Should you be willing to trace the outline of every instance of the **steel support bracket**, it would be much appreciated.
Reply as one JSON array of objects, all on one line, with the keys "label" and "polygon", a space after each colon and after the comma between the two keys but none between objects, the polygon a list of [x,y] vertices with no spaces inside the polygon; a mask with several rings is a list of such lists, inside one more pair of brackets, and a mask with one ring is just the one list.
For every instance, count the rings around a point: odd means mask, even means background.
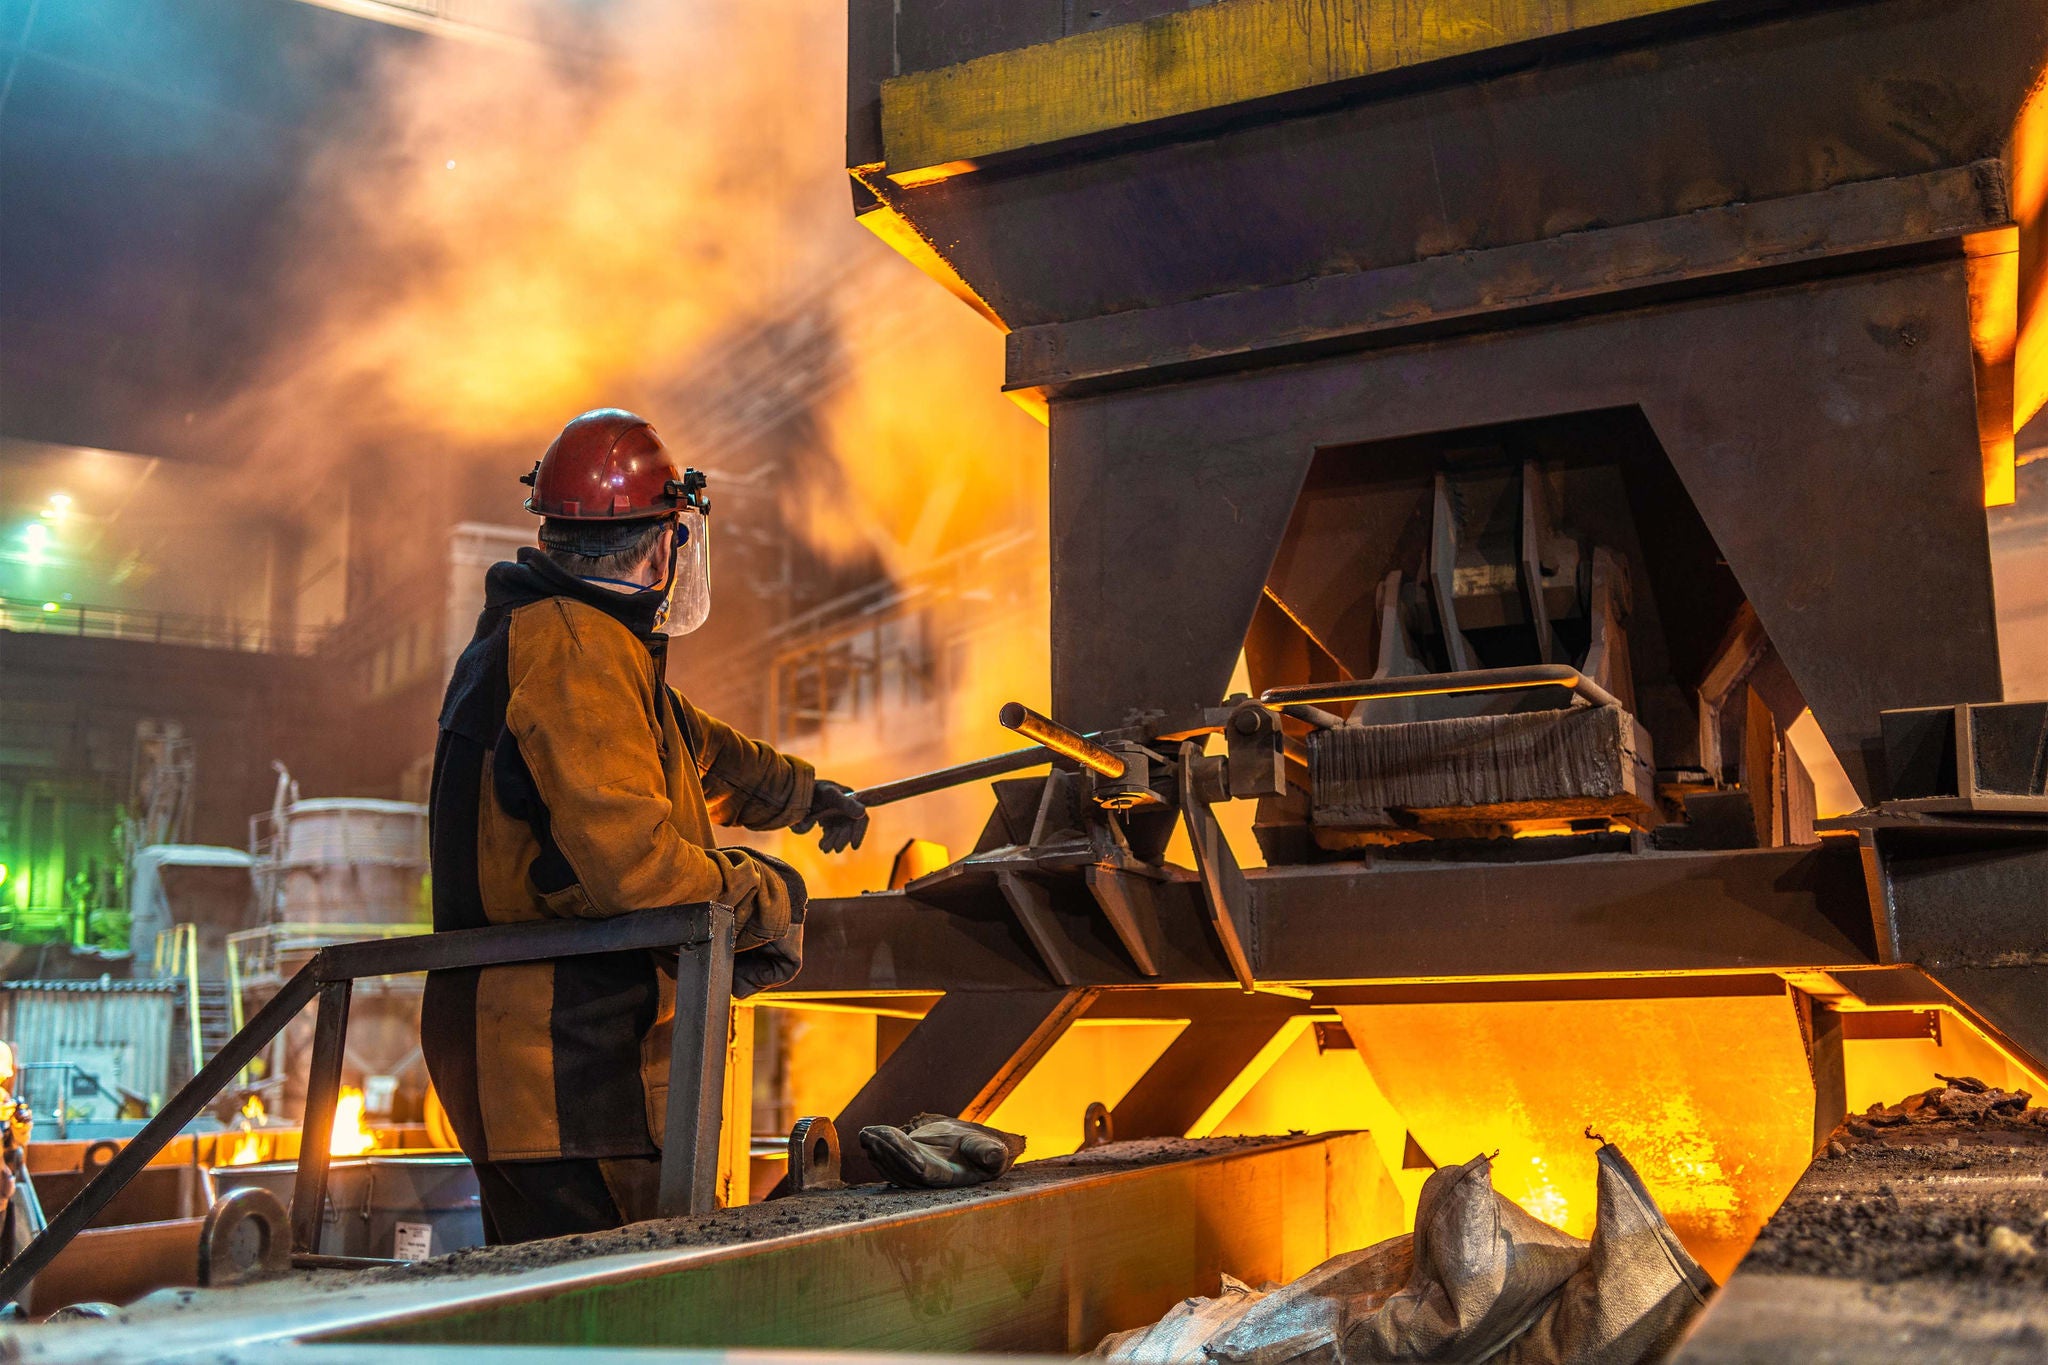
[{"label": "steel support bracket", "polygon": [[1181,804],[1195,857],[1206,906],[1222,950],[1240,987],[1250,992],[1256,985],[1249,945],[1252,938],[1249,888],[1233,852],[1203,794],[1197,775],[1202,755],[1201,743],[1191,740],[1182,744],[1179,763]]},{"label": "steel support bracket", "polygon": [[2048,1067],[2048,918],[2040,909],[2048,900],[2048,819],[2024,815],[1954,815],[1888,807],[1826,823],[1857,834],[1880,963],[1917,965],[1978,1026],[2036,1069]]}]

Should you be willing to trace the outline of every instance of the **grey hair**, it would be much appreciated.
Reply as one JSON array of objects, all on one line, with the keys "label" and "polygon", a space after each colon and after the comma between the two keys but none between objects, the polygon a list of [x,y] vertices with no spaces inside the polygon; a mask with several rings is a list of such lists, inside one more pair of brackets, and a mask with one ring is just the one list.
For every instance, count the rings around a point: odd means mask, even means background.
[{"label": "grey hair", "polygon": [[543,521],[539,537],[543,553],[559,566],[576,576],[622,578],[641,566],[669,524],[668,517],[621,523],[548,518]]}]

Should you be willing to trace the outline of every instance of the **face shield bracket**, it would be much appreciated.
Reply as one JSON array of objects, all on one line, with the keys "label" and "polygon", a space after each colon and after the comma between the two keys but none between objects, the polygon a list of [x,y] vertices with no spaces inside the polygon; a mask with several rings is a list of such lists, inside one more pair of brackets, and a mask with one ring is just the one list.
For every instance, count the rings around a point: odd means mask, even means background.
[{"label": "face shield bracket", "polygon": [[682,478],[668,480],[665,491],[680,510],[693,510],[703,516],[708,516],[710,509],[706,493],[708,478],[702,471],[691,468],[686,470]]}]

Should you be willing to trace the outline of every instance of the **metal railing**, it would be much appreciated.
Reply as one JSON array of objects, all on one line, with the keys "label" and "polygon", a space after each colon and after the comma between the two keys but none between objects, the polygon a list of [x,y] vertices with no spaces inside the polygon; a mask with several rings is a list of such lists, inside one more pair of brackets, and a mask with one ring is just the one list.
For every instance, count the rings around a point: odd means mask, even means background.
[{"label": "metal railing", "polygon": [[431,931],[431,925],[413,922],[378,922],[360,923],[292,921],[269,924],[229,934],[226,940],[227,967],[237,1029],[242,1025],[239,985],[246,982],[282,973],[287,959],[342,943],[373,939],[417,936]]},{"label": "metal railing", "polygon": [[[352,941],[415,936],[431,932],[430,925],[415,923],[318,923],[280,922],[228,934],[225,946],[225,965],[228,1009],[232,1031],[239,1034],[247,1022],[244,992],[249,982],[273,980],[281,976],[291,958],[308,956],[324,948]],[[252,1078],[248,1066],[238,1074],[238,1083],[246,1086]]]},{"label": "metal railing", "polygon": [[265,623],[235,618],[0,596],[0,631],[28,634],[58,635],[260,653],[310,654],[326,633],[320,628],[281,629]]},{"label": "metal railing", "polygon": [[205,1064],[196,926],[190,922],[175,924],[157,934],[153,947],[154,975],[160,978],[179,978],[185,985],[191,1073],[196,1076]]},{"label": "metal railing", "polygon": [[0,1269],[0,1303],[20,1300],[25,1288],[309,1003],[318,1000],[298,1163],[290,1212],[294,1260],[299,1265],[363,1264],[316,1254],[326,1190],[333,1122],[341,1087],[349,1007],[354,980],[370,977],[521,963],[633,950],[677,950],[676,1004],[657,1210],[663,1218],[707,1213],[715,1208],[735,930],[732,910],[713,902],[640,911],[607,919],[546,921],[333,945],[317,951],[228,1043],[157,1112],[13,1260]]}]

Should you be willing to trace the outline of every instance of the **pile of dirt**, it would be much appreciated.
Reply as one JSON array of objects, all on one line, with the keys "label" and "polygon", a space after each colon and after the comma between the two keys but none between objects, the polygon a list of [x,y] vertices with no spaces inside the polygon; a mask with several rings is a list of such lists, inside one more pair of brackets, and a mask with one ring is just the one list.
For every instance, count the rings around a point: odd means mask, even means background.
[{"label": "pile of dirt", "polygon": [[1926,1277],[2048,1289],[2048,1148],[1965,1146],[1912,1149],[1870,1145],[1811,1169],[1762,1231],[1743,1268],[1854,1278],[1881,1285]]},{"label": "pile of dirt", "polygon": [[1827,1157],[1839,1157],[1861,1145],[1875,1143],[1896,1146],[1926,1146],[1949,1137],[1978,1143],[2012,1138],[2036,1141],[2048,1140],[2048,1108],[2030,1108],[2032,1097],[2025,1091],[2006,1091],[1969,1076],[1953,1077],[1936,1074],[1943,1084],[1889,1106],[1873,1104],[1864,1114],[1850,1116],[1831,1136],[1823,1151]]},{"label": "pile of dirt", "polygon": [[1975,1078],[1936,1076],[1944,1084],[1889,1106],[1875,1105],[1843,1122],[1755,1242],[1744,1268],[1860,1279],[1875,1284],[1932,1279],[1987,1289],[2048,1288],[2048,1109],[2032,1108],[2029,1094],[1992,1087]]}]

